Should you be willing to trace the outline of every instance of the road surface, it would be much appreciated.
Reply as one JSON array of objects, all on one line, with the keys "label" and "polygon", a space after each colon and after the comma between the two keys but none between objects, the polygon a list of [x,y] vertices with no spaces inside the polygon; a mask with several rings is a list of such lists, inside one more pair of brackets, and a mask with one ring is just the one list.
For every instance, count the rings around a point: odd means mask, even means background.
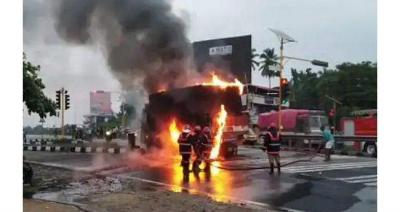
[{"label": "road surface", "polygon": [[257,149],[241,147],[239,151],[239,156],[236,160],[220,161],[214,162],[210,173],[202,172],[197,175],[190,173],[188,179],[184,177],[177,157],[167,157],[165,153],[155,153],[144,156],[137,154],[122,154],[80,153],[30,152],[25,150],[24,155],[27,160],[52,166],[62,167],[73,170],[89,172],[111,166],[115,168],[107,170],[109,175],[121,179],[140,181],[156,187],[161,186],[176,192],[183,192],[210,196],[213,200],[225,202],[236,202],[255,205],[261,207],[293,211],[377,211],[377,162],[375,158],[332,155],[331,162],[324,162],[322,156],[313,157],[309,154],[282,151],[282,164],[303,160],[284,167],[281,175],[276,174],[272,175],[268,174],[269,169],[259,169],[235,171],[220,169],[216,167],[240,168],[247,167],[259,168],[267,165],[264,153]]}]

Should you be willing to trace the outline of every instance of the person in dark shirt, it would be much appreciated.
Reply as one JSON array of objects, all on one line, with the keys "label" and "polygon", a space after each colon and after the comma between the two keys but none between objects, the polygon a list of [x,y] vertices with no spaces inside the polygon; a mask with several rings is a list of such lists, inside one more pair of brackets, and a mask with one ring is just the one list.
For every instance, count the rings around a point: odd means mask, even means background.
[{"label": "person in dark shirt", "polygon": [[192,149],[192,145],[191,145],[189,137],[190,137],[191,130],[189,125],[186,125],[184,128],[183,132],[180,135],[178,139],[179,147],[179,151],[182,157],[181,164],[181,165],[183,168],[183,172],[185,173],[189,172],[189,168],[190,160]]},{"label": "person in dark shirt", "polygon": [[202,143],[204,143],[207,141],[204,141],[206,138],[202,132],[201,130],[201,126],[195,126],[194,131],[194,132],[191,136],[190,134],[189,140],[193,148],[195,155],[196,158],[195,159],[192,166],[193,167],[193,171],[197,172],[201,170],[200,169],[199,167],[202,161]]},{"label": "person in dark shirt", "polygon": [[267,131],[264,135],[264,146],[266,149],[270,165],[270,174],[273,174],[274,170],[274,163],[275,161],[278,170],[278,174],[280,174],[280,155],[281,137],[275,124],[276,123],[271,123]]}]

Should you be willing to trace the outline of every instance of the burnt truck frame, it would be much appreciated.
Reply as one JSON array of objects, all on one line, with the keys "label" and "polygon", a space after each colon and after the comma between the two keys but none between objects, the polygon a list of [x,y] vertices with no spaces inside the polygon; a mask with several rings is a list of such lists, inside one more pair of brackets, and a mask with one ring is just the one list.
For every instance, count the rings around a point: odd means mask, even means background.
[{"label": "burnt truck frame", "polygon": [[[203,127],[212,125],[213,116],[217,114],[220,109],[220,105],[223,104],[229,116],[242,115],[242,107],[241,98],[237,87],[230,87],[222,88],[215,86],[196,85],[188,87],[169,90],[151,94],[149,96],[149,102],[145,106],[143,110],[143,114],[141,130],[141,136],[140,141],[148,148],[156,147],[157,148],[162,148],[164,143],[156,137],[166,126],[174,118],[178,119],[179,121],[192,126],[199,125]],[[234,141],[227,142],[224,138],[221,146],[222,152],[225,152],[225,148],[235,151],[235,148],[224,146],[236,146]]]}]

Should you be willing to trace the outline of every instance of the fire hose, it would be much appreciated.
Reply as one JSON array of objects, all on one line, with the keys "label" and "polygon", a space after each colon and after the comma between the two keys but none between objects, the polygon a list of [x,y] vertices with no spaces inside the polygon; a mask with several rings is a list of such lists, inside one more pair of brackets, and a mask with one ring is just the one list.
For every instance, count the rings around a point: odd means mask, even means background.
[{"label": "fire hose", "polygon": [[[230,171],[242,171],[253,170],[264,169],[268,169],[271,167],[267,165],[267,166],[249,167],[236,167],[218,166],[212,163],[210,165],[216,168],[225,170]],[[307,159],[301,159],[292,161],[287,163],[281,164],[281,167],[284,167],[293,164],[301,162],[308,162],[318,156],[318,151],[321,147],[321,144],[319,144],[318,148],[310,154],[312,156]],[[259,148],[264,151],[265,151],[265,148]]]}]

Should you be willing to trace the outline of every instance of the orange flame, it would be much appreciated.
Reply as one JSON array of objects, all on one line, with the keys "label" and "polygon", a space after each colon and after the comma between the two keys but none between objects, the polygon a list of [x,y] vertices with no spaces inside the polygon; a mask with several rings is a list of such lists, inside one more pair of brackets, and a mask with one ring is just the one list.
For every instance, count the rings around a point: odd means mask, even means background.
[{"label": "orange flame", "polygon": [[178,139],[181,132],[178,128],[176,123],[176,119],[173,119],[169,126],[169,131],[170,137],[173,142],[174,143],[178,144]]},{"label": "orange flame", "polygon": [[229,82],[221,80],[218,76],[213,73],[212,74],[212,78],[211,82],[206,82],[202,83],[202,85],[209,86],[218,86],[223,89],[227,88],[228,87],[237,87],[239,91],[239,94],[242,94],[243,92],[244,85],[237,79],[234,79],[234,82]]},{"label": "orange flame", "polygon": [[222,142],[223,130],[225,126],[226,122],[227,116],[228,115],[225,109],[224,105],[221,105],[221,109],[217,116],[216,122],[217,126],[217,132],[214,138],[214,144],[215,144],[211,151],[210,158],[211,159],[216,159],[218,156],[220,148]]}]

